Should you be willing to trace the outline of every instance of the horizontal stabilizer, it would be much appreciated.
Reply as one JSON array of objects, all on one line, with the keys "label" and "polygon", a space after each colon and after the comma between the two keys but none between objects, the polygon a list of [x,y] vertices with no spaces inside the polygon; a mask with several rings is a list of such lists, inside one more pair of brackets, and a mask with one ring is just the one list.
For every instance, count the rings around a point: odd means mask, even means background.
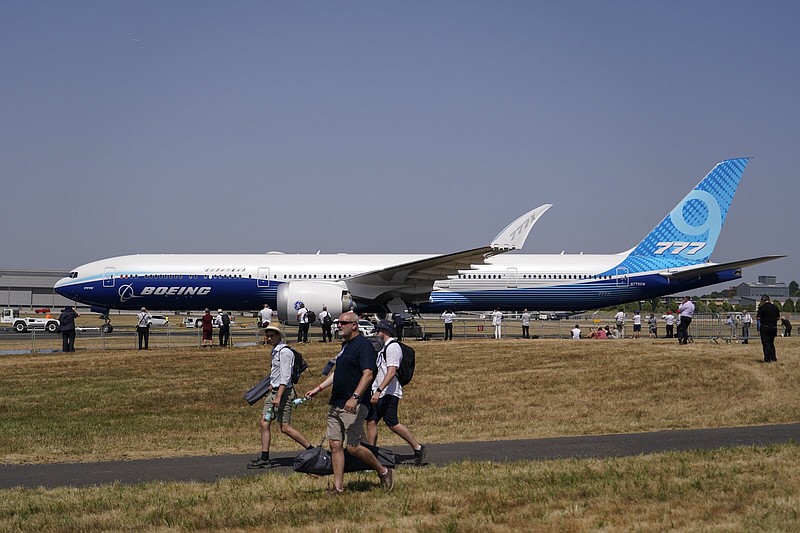
[{"label": "horizontal stabilizer", "polygon": [[674,271],[666,271],[658,273],[663,277],[673,279],[681,279],[697,277],[727,270],[735,269],[758,264],[785,257],[785,255],[773,255],[731,262],[718,264],[714,263],[708,263],[687,268]]}]

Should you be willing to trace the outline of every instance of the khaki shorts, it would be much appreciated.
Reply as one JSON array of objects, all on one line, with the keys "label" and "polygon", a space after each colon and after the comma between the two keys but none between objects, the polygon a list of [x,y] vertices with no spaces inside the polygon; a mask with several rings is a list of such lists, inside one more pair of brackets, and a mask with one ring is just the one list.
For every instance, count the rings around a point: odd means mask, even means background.
[{"label": "khaki shorts", "polygon": [[359,403],[356,413],[350,413],[341,408],[331,406],[329,412],[327,420],[328,422],[326,436],[328,440],[342,441],[348,446],[358,446],[363,439],[364,435],[364,422],[369,409],[364,405]]},{"label": "khaki shorts", "polygon": [[[292,388],[284,390],[277,412],[273,415],[273,419],[278,421],[282,424],[290,424],[292,416],[293,406],[291,402],[296,397],[293,386]],[[265,401],[262,413],[262,421],[264,416],[272,407],[272,402],[276,395],[277,391],[271,390],[265,397]]]}]

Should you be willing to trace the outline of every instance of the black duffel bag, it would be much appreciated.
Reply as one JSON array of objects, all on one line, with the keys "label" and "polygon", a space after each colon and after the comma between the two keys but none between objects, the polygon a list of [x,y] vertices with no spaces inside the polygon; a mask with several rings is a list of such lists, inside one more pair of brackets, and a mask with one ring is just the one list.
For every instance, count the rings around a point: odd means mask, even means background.
[{"label": "black duffel bag", "polygon": [[[294,461],[294,471],[299,472],[316,475],[333,475],[331,456],[329,450],[323,448],[324,440],[318,447],[316,447],[310,450],[306,450],[297,455]],[[395,468],[396,461],[394,453],[390,450],[373,446],[362,442],[361,446],[369,449],[378,460],[382,466],[389,468]],[[348,453],[345,446],[345,472],[354,472],[372,470],[372,468],[356,457]]]}]

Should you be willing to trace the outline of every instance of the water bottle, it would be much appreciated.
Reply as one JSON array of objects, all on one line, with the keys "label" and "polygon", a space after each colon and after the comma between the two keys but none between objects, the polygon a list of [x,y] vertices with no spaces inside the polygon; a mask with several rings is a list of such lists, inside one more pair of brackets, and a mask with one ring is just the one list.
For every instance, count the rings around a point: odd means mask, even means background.
[{"label": "water bottle", "polygon": [[330,359],[326,364],[322,371],[322,376],[328,376],[333,368],[335,364],[335,359]]},{"label": "water bottle", "polygon": [[264,420],[269,423],[274,416],[274,406],[272,406],[267,412],[264,416]]},{"label": "water bottle", "polygon": [[310,400],[310,398],[306,397],[301,397],[293,400],[292,402],[294,406],[298,406],[303,404]]}]

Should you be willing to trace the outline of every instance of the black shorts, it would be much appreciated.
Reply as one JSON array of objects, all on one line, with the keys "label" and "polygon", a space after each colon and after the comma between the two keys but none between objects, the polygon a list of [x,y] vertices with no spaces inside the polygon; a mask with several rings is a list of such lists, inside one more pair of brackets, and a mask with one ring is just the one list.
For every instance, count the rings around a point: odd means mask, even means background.
[{"label": "black shorts", "polygon": [[392,427],[399,424],[398,411],[399,397],[388,394],[378,400],[377,405],[369,404],[369,410],[365,420],[379,422],[382,418],[388,426]]},{"label": "black shorts", "polygon": [[641,324],[634,324],[633,327],[633,331],[636,332],[640,332],[641,330]]}]

